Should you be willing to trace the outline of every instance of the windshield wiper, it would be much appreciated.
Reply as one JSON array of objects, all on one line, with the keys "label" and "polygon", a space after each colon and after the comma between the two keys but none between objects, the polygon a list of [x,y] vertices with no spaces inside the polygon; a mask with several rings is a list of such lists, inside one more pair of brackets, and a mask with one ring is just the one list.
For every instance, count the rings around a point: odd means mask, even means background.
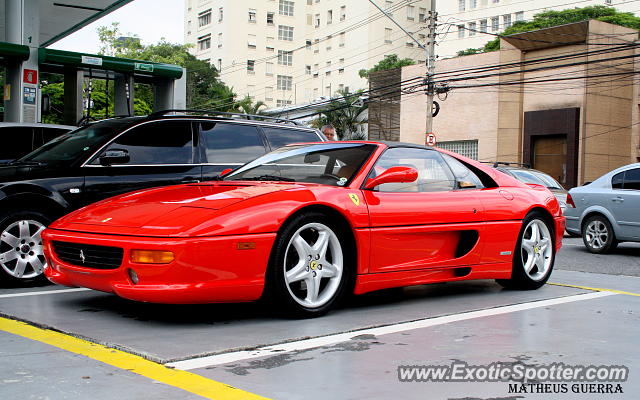
[{"label": "windshield wiper", "polygon": [[291,178],[281,177],[283,176],[269,175],[259,175],[261,176],[240,179],[240,180],[245,181],[280,181],[291,182],[295,182],[295,180]]},{"label": "windshield wiper", "polygon": [[46,165],[46,163],[38,161],[27,161],[15,160],[3,165],[19,165],[38,166],[42,166]]}]

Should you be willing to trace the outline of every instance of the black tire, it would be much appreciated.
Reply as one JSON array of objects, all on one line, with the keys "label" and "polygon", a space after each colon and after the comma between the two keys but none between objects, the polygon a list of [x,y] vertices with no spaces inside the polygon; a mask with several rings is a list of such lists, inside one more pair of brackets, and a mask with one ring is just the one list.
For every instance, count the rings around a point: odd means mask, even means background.
[{"label": "black tire", "polygon": [[[0,215],[0,281],[5,284],[15,285],[30,284],[40,284],[48,282],[43,272],[44,266],[46,262],[41,242],[30,242],[26,240],[20,240],[19,247],[12,248],[8,242],[10,240],[8,234],[18,238],[20,230],[20,221],[28,221],[27,228],[32,235],[38,230],[38,224],[46,227],[52,222],[51,218],[39,212],[33,211],[11,211]],[[19,258],[28,260],[22,273],[18,267],[18,259],[4,260],[9,257],[9,252],[15,251],[20,254]],[[34,260],[33,263],[28,261],[29,259]],[[35,261],[35,257],[40,262]]]},{"label": "black tire", "polygon": [[[582,233],[583,242],[588,251],[595,254],[604,254],[613,250],[617,247],[618,243],[612,226],[608,219],[602,215],[598,214],[591,216],[584,221],[581,231]],[[600,229],[601,234],[594,238],[594,231],[589,228]],[[602,240],[605,235],[606,235],[606,240]]]},{"label": "black tire", "polygon": [[[276,314],[287,317],[300,318],[318,317],[325,314],[336,306],[343,298],[345,294],[352,290],[355,276],[353,242],[350,236],[340,224],[336,223],[326,215],[318,212],[303,212],[287,222],[278,235],[273,247],[265,281],[264,301]],[[302,259],[299,255],[297,250],[292,250],[288,254],[287,249],[293,246],[292,239],[302,229],[310,224],[320,224],[333,232],[339,243],[341,249],[342,269],[340,278],[323,280],[324,288],[319,284],[319,293],[332,288],[328,293],[335,291],[326,302],[318,306],[306,306],[300,303],[303,299],[295,295],[307,290],[306,279],[300,279],[299,288],[297,282],[289,284],[284,273],[293,270],[293,264],[297,264]],[[321,273],[322,265],[311,268],[311,259],[305,269],[310,274]],[[333,254],[332,247],[327,252],[327,263],[330,257],[332,266],[338,256]],[[309,228],[309,234],[313,234],[313,228]],[[324,274],[328,271],[325,267]],[[302,233],[308,233],[305,229]],[[334,282],[330,286],[329,281]],[[317,279],[326,279],[321,277]]]},{"label": "black tire", "polygon": [[[538,211],[533,211],[526,216],[523,222],[514,251],[513,260],[512,274],[510,279],[502,279],[496,280],[500,285],[508,289],[527,290],[534,290],[543,286],[548,280],[553,270],[556,250],[555,245],[555,232],[552,224],[549,220],[549,217]],[[534,278],[525,270],[524,253],[522,243],[529,226],[534,221],[542,222],[547,228],[549,235],[550,256],[545,256],[544,250],[541,254],[541,257],[550,257],[550,263],[546,271],[540,274],[542,276]],[[536,255],[538,255],[537,245],[535,248]]]}]

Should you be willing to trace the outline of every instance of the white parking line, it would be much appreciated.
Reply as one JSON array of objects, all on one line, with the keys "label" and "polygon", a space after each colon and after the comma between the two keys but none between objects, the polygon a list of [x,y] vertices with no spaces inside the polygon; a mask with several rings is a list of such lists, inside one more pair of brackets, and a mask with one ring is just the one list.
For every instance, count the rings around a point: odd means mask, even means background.
[{"label": "white parking line", "polygon": [[44,291],[24,292],[20,293],[6,294],[0,294],[0,298],[5,298],[18,297],[31,296],[44,295],[64,293],[84,291],[92,290],[87,288],[73,288],[71,289],[52,290]]},{"label": "white parking line", "polygon": [[498,307],[488,309],[424,319],[384,326],[364,329],[279,344],[260,347],[256,349],[247,351],[238,351],[190,359],[166,364],[167,366],[182,370],[190,370],[235,362],[289,352],[321,347],[348,341],[360,335],[373,335],[377,336],[424,328],[477,318],[492,316],[567,303],[604,297],[617,294],[610,292],[596,292],[551,299]]}]

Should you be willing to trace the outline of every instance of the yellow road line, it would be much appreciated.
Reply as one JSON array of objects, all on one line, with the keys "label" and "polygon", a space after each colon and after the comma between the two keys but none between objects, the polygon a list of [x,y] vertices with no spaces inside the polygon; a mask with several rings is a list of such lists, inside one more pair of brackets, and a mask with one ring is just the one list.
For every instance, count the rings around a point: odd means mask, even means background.
[{"label": "yellow road line", "polygon": [[256,400],[265,398],[219,382],[185,371],[172,369],[138,356],[87,341],[48,329],[38,328],[23,322],[0,317],[0,330],[40,342],[48,344],[73,353],[79,354],[104,363],[186,391],[209,399],[226,400]]},{"label": "yellow road line", "polygon": [[583,286],[566,284],[554,283],[549,283],[547,284],[558,286],[575,288],[594,291],[604,291],[627,295],[640,297],[640,294],[636,293],[629,292],[611,289],[601,288],[596,288]]}]

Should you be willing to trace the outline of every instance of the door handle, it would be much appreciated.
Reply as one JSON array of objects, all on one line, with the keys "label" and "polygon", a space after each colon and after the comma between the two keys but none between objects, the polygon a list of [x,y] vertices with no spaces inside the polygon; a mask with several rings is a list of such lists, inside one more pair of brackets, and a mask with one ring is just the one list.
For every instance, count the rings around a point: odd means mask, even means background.
[{"label": "door handle", "polygon": [[620,203],[624,202],[624,198],[617,196],[619,197],[615,197],[611,199],[612,201],[617,202],[622,202]]}]

